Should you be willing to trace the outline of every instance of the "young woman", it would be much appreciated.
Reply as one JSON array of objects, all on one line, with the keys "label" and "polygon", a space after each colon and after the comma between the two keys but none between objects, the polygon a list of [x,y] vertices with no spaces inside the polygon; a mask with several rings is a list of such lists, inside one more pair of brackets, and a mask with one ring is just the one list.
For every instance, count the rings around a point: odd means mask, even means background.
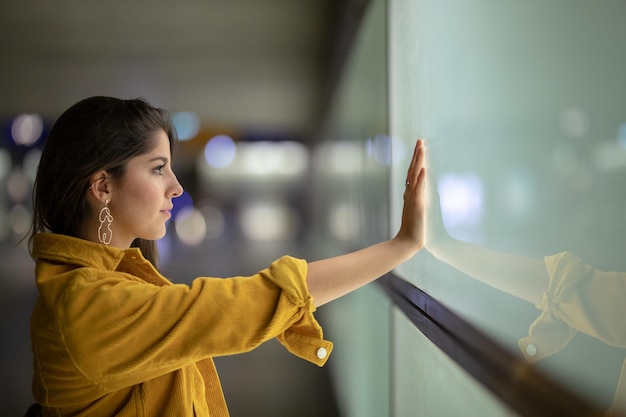
[{"label": "young woman", "polygon": [[322,367],[333,348],[312,314],[318,307],[383,275],[421,249],[424,241],[424,152],[422,142],[418,141],[408,170],[401,227],[394,238],[340,257],[311,262],[286,256],[252,277],[196,278],[190,286],[173,284],[157,272],[155,240],[164,236],[174,199],[184,191],[171,168],[175,133],[165,112],[141,100],[123,100],[106,97],[90,97],[64,111],[53,127],[43,149],[34,188],[34,221],[30,250],[36,262],[36,278],[39,295],[31,320],[31,335],[34,358],[33,393],[44,415],[83,416],[228,416],[228,412],[212,357],[246,352],[275,337],[291,352]]}]

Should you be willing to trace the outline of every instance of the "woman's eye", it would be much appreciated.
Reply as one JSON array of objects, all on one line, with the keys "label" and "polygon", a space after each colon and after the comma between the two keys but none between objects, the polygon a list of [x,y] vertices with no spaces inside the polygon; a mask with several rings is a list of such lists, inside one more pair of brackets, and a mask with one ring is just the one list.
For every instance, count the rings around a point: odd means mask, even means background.
[{"label": "woman's eye", "polygon": [[160,175],[163,175],[163,172],[162,171],[165,166],[164,164],[162,165],[161,165],[155,168],[155,172]]}]

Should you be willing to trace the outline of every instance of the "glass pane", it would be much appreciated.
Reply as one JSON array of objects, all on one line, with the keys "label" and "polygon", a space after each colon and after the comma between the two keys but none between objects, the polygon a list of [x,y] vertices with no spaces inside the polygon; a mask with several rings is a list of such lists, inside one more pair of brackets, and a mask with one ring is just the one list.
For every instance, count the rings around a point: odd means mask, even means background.
[{"label": "glass pane", "polygon": [[398,164],[393,166],[392,180],[394,226],[398,226],[408,155],[403,157],[418,137],[426,138],[429,157],[430,197],[428,252],[424,251],[398,269],[398,273],[445,304],[530,362],[534,362],[574,391],[608,409],[615,396],[626,348],[625,299],[626,292],[625,219],[626,143],[626,1],[483,1],[391,0],[390,5],[390,129]]},{"label": "glass pane", "polygon": [[[369,7],[337,87],[321,142],[315,146],[313,154],[313,184],[315,225],[312,229],[318,257],[338,255],[387,238],[389,227],[388,194],[390,145],[387,130],[386,30],[384,2],[378,1]],[[390,302],[376,285],[370,285],[320,308],[320,320],[324,327],[326,337],[334,342],[334,349],[329,364],[342,415],[348,417],[376,417],[389,415],[390,403]]]},{"label": "glass pane", "polygon": [[510,417],[518,415],[510,410],[481,385],[476,383],[458,364],[452,361],[417,329],[402,312],[397,312],[394,317],[395,340],[393,355],[395,365],[393,401],[395,416],[457,416]]}]

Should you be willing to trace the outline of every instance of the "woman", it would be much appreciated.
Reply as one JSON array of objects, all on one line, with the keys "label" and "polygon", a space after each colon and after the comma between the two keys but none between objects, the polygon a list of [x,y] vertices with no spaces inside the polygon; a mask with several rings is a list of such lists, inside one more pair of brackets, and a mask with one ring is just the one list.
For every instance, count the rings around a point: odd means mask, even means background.
[{"label": "woman", "polygon": [[45,415],[84,416],[161,416],[225,416],[229,415],[211,357],[245,352],[274,337],[291,352],[322,367],[333,347],[324,337],[312,313],[318,307],[381,276],[420,250],[423,245],[423,192],[425,175],[423,142],[418,140],[408,172],[401,228],[394,238],[346,255],[313,262],[285,256],[254,276],[229,278],[196,278],[190,286],[173,284],[157,272],[155,241],[165,235],[173,199],[183,192],[171,166],[175,134],[166,113],[141,100],[124,100],[97,96],[80,101],[62,114],[52,129],[43,150],[34,189],[34,223],[30,250],[36,262],[36,279],[40,295],[31,318],[31,334],[34,357],[33,392]]}]

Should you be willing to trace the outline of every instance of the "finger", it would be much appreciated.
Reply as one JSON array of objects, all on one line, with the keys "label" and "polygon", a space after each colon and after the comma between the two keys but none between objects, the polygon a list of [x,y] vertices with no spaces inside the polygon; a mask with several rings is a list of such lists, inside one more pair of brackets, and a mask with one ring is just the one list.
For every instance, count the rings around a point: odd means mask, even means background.
[{"label": "finger", "polygon": [[420,138],[415,145],[414,150],[409,167],[407,173],[406,182],[406,186],[408,186],[415,183],[417,179],[417,175],[419,174],[420,160],[422,161],[421,164],[423,164],[423,156],[419,156],[423,154],[422,150],[423,142]]},{"label": "finger", "polygon": [[419,190],[423,191],[425,189],[426,179],[426,169],[425,167],[421,167],[419,173],[416,183],[416,187],[419,192]]},{"label": "finger", "polygon": [[417,166],[419,167],[418,180],[418,184],[420,188],[424,186],[425,182],[426,175],[425,158],[426,151],[424,141],[420,139],[420,147],[418,155],[418,159]]},{"label": "finger", "polygon": [[423,140],[418,140],[419,146],[417,150],[416,173],[417,176],[421,175],[422,172],[424,168],[425,156],[425,148]]},{"label": "finger", "polygon": [[416,146],[412,163],[412,167],[411,176],[409,180],[411,188],[416,191],[422,189],[424,185],[425,169],[424,165],[425,157],[425,149],[424,142],[421,138],[416,145]]}]

